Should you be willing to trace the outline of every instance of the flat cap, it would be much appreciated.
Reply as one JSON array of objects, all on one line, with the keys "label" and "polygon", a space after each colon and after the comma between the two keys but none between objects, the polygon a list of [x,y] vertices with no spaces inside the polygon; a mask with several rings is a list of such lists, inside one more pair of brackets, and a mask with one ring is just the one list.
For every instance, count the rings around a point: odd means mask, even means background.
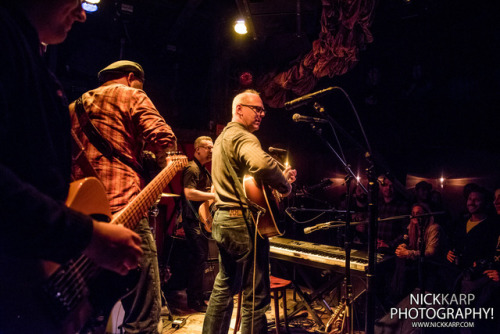
[{"label": "flat cap", "polygon": [[128,73],[133,72],[143,82],[145,77],[144,71],[141,65],[135,62],[126,60],[121,60],[112,63],[99,71],[98,76],[99,81],[102,82],[102,78],[103,74],[108,73]]}]

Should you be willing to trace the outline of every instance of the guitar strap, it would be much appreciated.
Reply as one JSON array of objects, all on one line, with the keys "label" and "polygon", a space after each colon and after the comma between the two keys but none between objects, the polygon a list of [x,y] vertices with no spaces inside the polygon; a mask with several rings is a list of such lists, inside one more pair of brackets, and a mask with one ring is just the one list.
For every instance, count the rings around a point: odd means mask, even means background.
[{"label": "guitar strap", "polygon": [[116,150],[112,144],[105,138],[102,135],[92,122],[84,108],[83,104],[82,95],[75,102],[75,111],[80,125],[83,131],[89,140],[107,159],[112,160],[114,156],[120,161],[130,167],[142,176],[146,178],[145,172],[142,166],[126,157],[120,152]]},{"label": "guitar strap", "polygon": [[89,161],[84,149],[83,145],[78,138],[73,129],[71,129],[72,143],[72,155],[73,163],[79,166],[84,174],[84,175],[93,177],[100,178],[94,168]]},{"label": "guitar strap", "polygon": [[201,221],[197,211],[194,208],[191,202],[191,201],[186,198],[185,197],[184,192],[182,192],[182,195],[190,208],[193,213],[195,217],[198,221]]}]

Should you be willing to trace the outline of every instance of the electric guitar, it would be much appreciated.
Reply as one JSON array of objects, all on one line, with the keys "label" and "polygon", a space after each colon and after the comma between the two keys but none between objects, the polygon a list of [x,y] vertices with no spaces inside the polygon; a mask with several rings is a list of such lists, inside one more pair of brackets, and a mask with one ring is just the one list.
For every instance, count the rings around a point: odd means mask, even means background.
[{"label": "electric guitar", "polygon": [[206,232],[210,233],[212,232],[213,212],[213,208],[214,200],[210,200],[204,201],[200,206],[198,210],[198,214],[200,222],[202,223],[204,228]]},{"label": "electric guitar", "polygon": [[[137,281],[138,269],[124,277],[96,266],[86,256],[82,255],[62,265],[47,261],[12,259],[0,258],[1,273],[0,280],[2,286],[0,300],[0,329],[8,328],[8,333],[62,333],[95,332],[104,329],[110,312],[116,301],[132,290]],[[167,165],[125,208],[112,218],[110,224],[120,224],[133,230],[147,211],[172,179],[187,163],[187,156],[172,156]],[[105,190],[101,182],[95,178],[91,177],[71,183],[66,205],[87,215],[106,217],[110,218],[111,214]]]}]

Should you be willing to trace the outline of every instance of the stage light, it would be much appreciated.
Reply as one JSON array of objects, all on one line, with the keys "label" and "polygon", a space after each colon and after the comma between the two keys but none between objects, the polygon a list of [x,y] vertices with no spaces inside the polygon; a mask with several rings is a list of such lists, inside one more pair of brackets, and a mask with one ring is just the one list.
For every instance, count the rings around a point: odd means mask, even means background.
[{"label": "stage light", "polygon": [[99,9],[98,8],[97,4],[100,3],[100,0],[84,0],[86,1],[82,1],[82,7],[86,12],[91,13],[95,12]]},{"label": "stage light", "polygon": [[82,7],[85,12],[92,13],[97,11],[98,7],[96,4],[86,3],[88,2],[83,2],[82,5]]},{"label": "stage light", "polygon": [[247,28],[244,20],[237,20],[235,26],[234,24],[234,29],[236,33],[241,34],[247,34]]}]

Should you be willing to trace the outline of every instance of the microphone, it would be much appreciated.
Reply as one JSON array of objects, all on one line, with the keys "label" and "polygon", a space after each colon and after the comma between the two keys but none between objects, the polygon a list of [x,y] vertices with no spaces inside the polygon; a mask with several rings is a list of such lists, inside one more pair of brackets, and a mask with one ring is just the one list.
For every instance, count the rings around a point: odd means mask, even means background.
[{"label": "microphone", "polygon": [[287,150],[279,148],[271,147],[269,147],[268,150],[270,153],[283,153],[281,154],[287,153]]},{"label": "microphone", "polygon": [[308,116],[304,116],[297,113],[295,114],[294,114],[292,118],[294,122],[298,122],[317,123],[328,123],[328,120],[321,118],[312,117]]},{"label": "microphone", "polygon": [[289,101],[284,104],[286,110],[292,110],[308,103],[309,103],[310,100],[319,98],[320,97],[327,94],[333,90],[338,87],[331,87],[312,93],[308,94],[298,98],[291,101]]},{"label": "microphone", "polygon": [[304,228],[304,234],[309,234],[317,230],[318,228],[317,229],[314,225],[313,227],[308,227]]},{"label": "microphone", "polygon": [[331,225],[332,225],[332,222],[325,222],[327,223],[322,223],[309,227],[304,228],[304,234],[309,234],[315,231],[326,228]]}]

